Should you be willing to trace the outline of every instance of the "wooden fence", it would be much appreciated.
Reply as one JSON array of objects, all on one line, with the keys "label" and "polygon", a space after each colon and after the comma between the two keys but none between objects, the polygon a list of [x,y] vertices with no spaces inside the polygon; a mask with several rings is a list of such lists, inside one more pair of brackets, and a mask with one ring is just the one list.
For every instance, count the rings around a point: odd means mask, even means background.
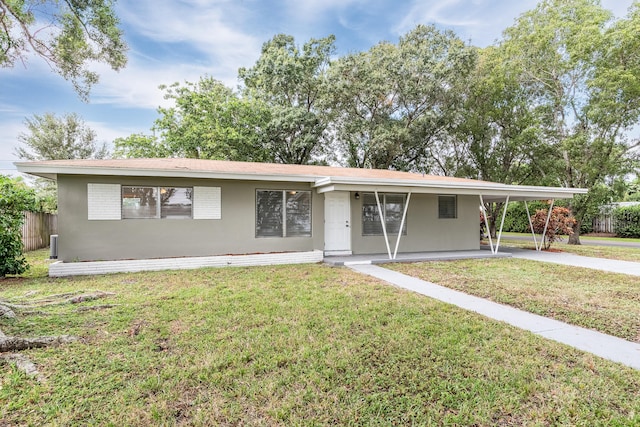
[{"label": "wooden fence", "polygon": [[57,214],[41,213],[25,212],[25,220],[22,229],[22,239],[25,251],[29,251],[49,247],[50,235],[57,234]]},{"label": "wooden fence", "polygon": [[597,216],[592,219],[593,232],[598,233],[615,233],[616,223],[616,219],[612,212],[603,214]]}]

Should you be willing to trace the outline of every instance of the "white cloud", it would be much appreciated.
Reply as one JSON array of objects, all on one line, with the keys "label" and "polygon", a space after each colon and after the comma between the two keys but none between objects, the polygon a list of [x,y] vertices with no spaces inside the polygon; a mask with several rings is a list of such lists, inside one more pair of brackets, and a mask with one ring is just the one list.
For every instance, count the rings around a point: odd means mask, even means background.
[{"label": "white cloud", "polygon": [[454,30],[459,37],[465,40],[471,40],[474,45],[485,46],[491,44],[500,36],[502,31],[513,23],[514,19],[520,14],[536,6],[537,0],[524,0],[516,2],[495,2],[488,0],[445,0],[437,2],[425,2],[421,0],[414,0],[413,5],[408,13],[393,30],[400,34],[404,34],[419,24],[432,24]]},{"label": "white cloud", "polygon": [[[204,0],[196,1],[140,0],[119,3],[118,12],[125,27],[130,33],[125,35],[133,40],[140,35],[148,40],[143,45],[147,48],[144,54],[135,50],[130,50],[128,65],[119,72],[114,72],[107,66],[99,63],[95,69],[100,73],[100,83],[92,90],[91,103],[154,109],[167,103],[157,86],[174,82],[195,81],[207,74],[233,88],[237,86],[237,69],[243,66],[250,66],[259,56],[261,43],[259,39],[242,30],[243,14],[248,12],[234,2],[224,1],[213,2]],[[148,45],[149,40],[157,46]],[[171,49],[175,50],[175,55],[171,55]]]},{"label": "white cloud", "polygon": [[140,0],[133,2],[128,2],[126,7],[120,7],[119,12],[123,22],[140,34],[157,42],[170,43],[185,43],[211,58],[223,59],[228,58],[234,61],[242,60],[259,52],[260,42],[248,33],[237,29],[242,27],[244,17],[249,11],[242,7],[242,2],[181,1],[163,0]]}]

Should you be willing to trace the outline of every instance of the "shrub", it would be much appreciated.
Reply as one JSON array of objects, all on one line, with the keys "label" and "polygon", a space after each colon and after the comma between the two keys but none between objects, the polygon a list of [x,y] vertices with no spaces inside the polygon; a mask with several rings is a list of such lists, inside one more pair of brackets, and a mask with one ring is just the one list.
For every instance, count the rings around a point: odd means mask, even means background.
[{"label": "shrub", "polygon": [[[573,226],[576,222],[575,218],[572,217],[569,209],[565,207],[554,207],[552,211],[546,231],[544,245],[544,249],[549,249],[553,242],[562,240],[561,235],[564,234],[569,235],[573,234]],[[533,228],[535,233],[542,234],[544,231],[548,213],[548,209],[538,209],[532,219]]]},{"label": "shrub", "polygon": [[616,221],[615,228],[616,234],[621,237],[640,237],[640,205],[635,206],[618,207],[613,210],[613,214]]},{"label": "shrub", "polygon": [[4,278],[7,275],[21,274],[28,269],[28,265],[23,255],[23,248],[21,230],[24,219],[24,211],[35,209],[35,196],[33,190],[29,189],[25,185],[6,176],[0,174],[0,278]]},{"label": "shrub", "polygon": [[[525,233],[530,231],[529,223],[524,203],[522,202],[514,202],[509,204],[505,218],[503,229],[506,232],[512,232]],[[534,213],[539,209],[543,209],[547,207],[547,203],[535,201],[528,203],[530,213]],[[497,223],[500,224],[500,218]]]}]

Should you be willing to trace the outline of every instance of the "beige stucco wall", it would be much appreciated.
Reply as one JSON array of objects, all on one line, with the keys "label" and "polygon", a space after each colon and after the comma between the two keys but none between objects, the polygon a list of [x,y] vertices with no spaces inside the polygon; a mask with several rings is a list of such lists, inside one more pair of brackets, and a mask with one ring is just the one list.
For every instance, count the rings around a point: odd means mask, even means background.
[{"label": "beige stucco wall", "polygon": [[[458,219],[438,219],[438,195],[432,194],[412,194],[407,214],[407,234],[401,237],[399,252],[445,251],[454,250],[476,250],[480,248],[479,233],[479,201],[477,196],[457,196],[457,207]],[[362,236],[362,197],[358,201],[351,192],[352,236],[352,249],[354,254],[387,253],[384,237],[380,236]],[[397,234],[390,236],[390,244],[392,253],[396,245]]]},{"label": "beige stucco wall", "polygon": [[[310,190],[309,183],[246,182],[217,180],[167,178],[72,176],[58,176],[59,215],[58,230],[59,238],[58,242],[59,260],[68,261],[140,259],[188,256],[201,256],[271,252],[322,250],[324,237],[323,218],[324,198],[312,190],[312,237],[255,238],[255,189]],[[221,186],[222,219],[216,220],[170,219],[137,219],[88,221],[87,216],[87,185],[89,183],[110,183],[126,185],[177,186]]]}]

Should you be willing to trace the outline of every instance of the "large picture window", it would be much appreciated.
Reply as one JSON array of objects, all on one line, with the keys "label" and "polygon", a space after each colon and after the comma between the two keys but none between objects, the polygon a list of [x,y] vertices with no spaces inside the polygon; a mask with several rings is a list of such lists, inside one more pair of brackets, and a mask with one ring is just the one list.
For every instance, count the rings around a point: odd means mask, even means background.
[{"label": "large picture window", "polygon": [[438,198],[438,215],[439,219],[453,219],[457,218],[457,196],[453,195],[439,195]]},{"label": "large picture window", "polygon": [[[398,234],[401,225],[406,199],[404,194],[378,194],[383,215],[385,222],[385,226],[387,234]],[[364,193],[362,197],[363,203],[362,214],[363,236],[372,236],[383,235],[382,225],[376,199],[375,194],[371,193]],[[402,231],[403,236],[407,234],[407,223],[406,220]]]},{"label": "large picture window", "polygon": [[190,187],[162,187],[140,186],[122,186],[122,219],[141,219],[156,218],[179,219],[192,218],[192,207],[193,189]]},{"label": "large picture window", "polygon": [[256,190],[256,237],[307,237],[311,236],[311,193],[306,191],[260,190]]}]

